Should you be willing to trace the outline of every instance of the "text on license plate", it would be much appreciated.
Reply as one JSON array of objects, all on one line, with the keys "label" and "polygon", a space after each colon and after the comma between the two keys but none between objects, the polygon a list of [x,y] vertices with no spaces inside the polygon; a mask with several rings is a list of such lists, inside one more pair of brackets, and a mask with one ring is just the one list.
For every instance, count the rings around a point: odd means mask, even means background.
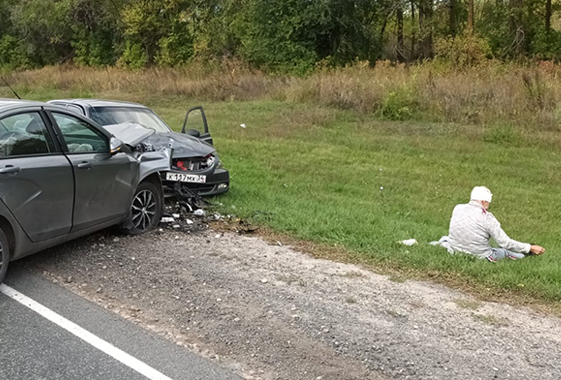
[{"label": "text on license plate", "polygon": [[171,181],[181,182],[200,183],[205,183],[206,181],[206,176],[204,175],[182,174],[184,173],[169,173],[169,171],[166,175],[166,180]]}]

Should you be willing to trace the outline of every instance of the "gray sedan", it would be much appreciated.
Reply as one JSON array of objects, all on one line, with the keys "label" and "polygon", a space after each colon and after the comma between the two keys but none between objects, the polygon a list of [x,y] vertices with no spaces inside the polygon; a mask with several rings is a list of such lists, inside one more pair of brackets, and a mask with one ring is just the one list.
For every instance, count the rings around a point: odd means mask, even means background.
[{"label": "gray sedan", "polygon": [[107,227],[118,225],[124,233],[137,234],[154,228],[160,219],[163,205],[163,193],[160,175],[171,168],[171,154],[168,149],[155,152],[136,152],[132,147],[154,132],[133,124],[127,125],[129,141],[121,141],[94,122],[62,107],[36,102],[0,99],[0,283],[5,276],[9,261],[34,253]]}]

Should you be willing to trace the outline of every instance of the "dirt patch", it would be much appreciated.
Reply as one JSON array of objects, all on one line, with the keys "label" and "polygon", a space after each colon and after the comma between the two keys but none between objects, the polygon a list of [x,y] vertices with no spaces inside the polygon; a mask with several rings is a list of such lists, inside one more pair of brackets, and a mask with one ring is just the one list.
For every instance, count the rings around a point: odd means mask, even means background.
[{"label": "dirt patch", "polygon": [[561,375],[561,325],[559,319],[530,310],[497,303],[477,302],[462,293],[442,286],[413,281],[394,281],[356,266],[313,258],[284,246],[272,245],[260,239],[209,230],[193,234],[165,231],[134,237],[124,237],[101,233],[24,260],[22,265],[29,265],[70,289],[176,342],[233,368],[248,379],[477,379],[559,379]]}]

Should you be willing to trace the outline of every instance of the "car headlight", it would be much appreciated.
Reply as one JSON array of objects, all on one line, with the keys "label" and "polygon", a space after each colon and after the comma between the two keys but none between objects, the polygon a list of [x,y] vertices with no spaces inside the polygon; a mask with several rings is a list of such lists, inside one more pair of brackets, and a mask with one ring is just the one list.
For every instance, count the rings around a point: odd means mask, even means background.
[{"label": "car headlight", "polygon": [[206,164],[208,168],[212,167],[214,164],[216,160],[216,157],[214,155],[210,154],[211,155],[206,156]]}]

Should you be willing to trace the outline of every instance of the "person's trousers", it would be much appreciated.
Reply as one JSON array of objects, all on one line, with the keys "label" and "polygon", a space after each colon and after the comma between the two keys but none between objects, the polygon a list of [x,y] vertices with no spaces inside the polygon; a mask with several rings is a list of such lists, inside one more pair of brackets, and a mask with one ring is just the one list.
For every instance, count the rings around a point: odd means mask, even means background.
[{"label": "person's trousers", "polygon": [[503,248],[492,248],[492,252],[490,256],[486,257],[489,261],[494,262],[501,260],[505,258],[508,258],[516,260],[517,259],[521,259],[525,257],[525,255],[521,253],[517,253]]}]

